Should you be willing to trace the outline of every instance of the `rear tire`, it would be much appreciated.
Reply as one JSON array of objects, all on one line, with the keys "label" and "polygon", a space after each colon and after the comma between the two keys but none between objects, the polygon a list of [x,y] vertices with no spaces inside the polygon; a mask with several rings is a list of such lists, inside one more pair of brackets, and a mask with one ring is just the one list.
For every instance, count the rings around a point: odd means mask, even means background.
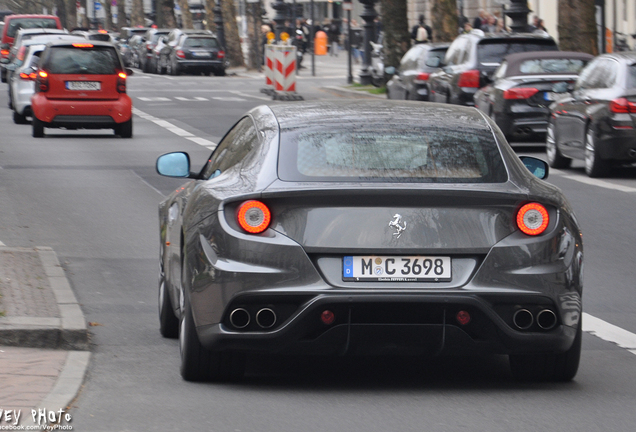
[{"label": "rear tire", "polygon": [[174,76],[178,76],[180,73],[180,71],[178,69],[178,64],[174,61],[172,61],[171,64],[170,71],[170,75]]},{"label": "rear tire", "polygon": [[23,115],[18,113],[17,111],[13,111],[13,120],[15,124],[28,124],[28,120],[27,120],[26,116]]},{"label": "rear tire", "polygon": [[221,68],[222,69],[217,69],[214,71],[214,75],[217,76],[225,76],[226,74],[226,73],[225,69]]},{"label": "rear tire", "polygon": [[44,137],[44,123],[40,120],[34,115],[33,114],[32,125],[32,135],[33,137],[40,138]]},{"label": "rear tire", "polygon": [[511,370],[515,378],[521,381],[545,381],[564,382],[571,381],[577,373],[580,361],[582,340],[582,327],[580,319],[575,339],[570,349],[563,353],[559,354],[514,355],[510,355],[509,359]]},{"label": "rear tire", "polygon": [[593,178],[605,176],[609,170],[609,163],[601,159],[596,144],[594,129],[592,125],[588,125],[586,130],[585,149],[584,151],[585,155],[585,171],[588,176]]},{"label": "rear tire", "polygon": [[170,294],[167,290],[165,280],[165,275],[162,267],[159,276],[159,310],[160,332],[163,337],[175,339],[179,337],[179,321],[174,313],[174,309],[172,305]]},{"label": "rear tire", "polygon": [[564,157],[560,152],[556,141],[556,137],[554,129],[554,125],[552,123],[548,123],[546,137],[546,153],[549,166],[557,169],[562,168],[566,168],[570,167],[571,163],[571,159]]},{"label": "rear tire", "polygon": [[180,371],[184,380],[189,381],[232,381],[242,378],[245,368],[245,356],[240,354],[229,351],[212,352],[206,349],[201,345],[196,330],[189,301],[187,295],[180,325],[179,337],[181,357],[181,366]]},{"label": "rear tire", "polygon": [[116,126],[115,131],[116,134],[123,138],[132,138],[133,134],[133,129],[132,118],[128,121],[120,124]]}]

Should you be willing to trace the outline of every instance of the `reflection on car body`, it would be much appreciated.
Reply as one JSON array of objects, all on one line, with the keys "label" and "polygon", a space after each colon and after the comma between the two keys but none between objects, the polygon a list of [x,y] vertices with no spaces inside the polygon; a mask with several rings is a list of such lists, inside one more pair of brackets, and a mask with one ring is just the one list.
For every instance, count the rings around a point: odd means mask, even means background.
[{"label": "reflection on car body", "polygon": [[421,355],[475,351],[508,354],[514,375],[524,379],[571,380],[577,372],[581,343],[580,309],[570,307],[582,294],[582,238],[574,214],[560,190],[540,179],[548,176],[548,165],[539,159],[516,156],[495,124],[476,109],[430,103],[422,104],[400,101],[328,101],[293,105],[261,106],[250,111],[228,131],[199,173],[192,173],[187,153],[169,153],[156,160],[159,174],[193,179],[160,203],[160,264],[159,293],[160,331],[166,337],[180,337],[181,373],[186,380],[233,379],[243,375],[245,354],[258,352],[326,355],[406,353]]}]

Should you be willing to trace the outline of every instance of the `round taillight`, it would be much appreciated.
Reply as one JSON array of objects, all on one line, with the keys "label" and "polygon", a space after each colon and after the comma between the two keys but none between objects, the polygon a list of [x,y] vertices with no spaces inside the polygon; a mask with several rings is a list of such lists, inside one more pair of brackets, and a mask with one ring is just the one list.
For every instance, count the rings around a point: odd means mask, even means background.
[{"label": "round taillight", "polygon": [[250,233],[256,234],[264,232],[267,228],[271,220],[271,213],[268,207],[260,201],[252,200],[245,202],[239,207],[237,216],[239,225],[246,231]]},{"label": "round taillight", "polygon": [[549,223],[549,216],[547,210],[543,205],[536,203],[529,203],[520,208],[517,214],[517,225],[521,231],[528,235],[539,235],[545,231]]},{"label": "round taillight", "polygon": [[471,319],[469,312],[462,310],[457,313],[456,318],[458,322],[462,325],[466,325],[470,323]]}]

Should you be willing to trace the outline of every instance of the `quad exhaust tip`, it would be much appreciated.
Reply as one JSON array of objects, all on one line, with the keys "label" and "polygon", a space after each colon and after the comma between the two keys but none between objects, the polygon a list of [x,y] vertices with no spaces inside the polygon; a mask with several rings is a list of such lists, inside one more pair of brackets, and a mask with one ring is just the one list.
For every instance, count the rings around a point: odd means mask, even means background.
[{"label": "quad exhaust tip", "polygon": [[257,312],[256,317],[256,322],[261,328],[266,329],[273,327],[276,323],[277,317],[275,313],[272,309],[268,308],[262,308]]},{"label": "quad exhaust tip", "polygon": [[531,327],[534,321],[534,316],[529,310],[525,309],[519,309],[514,313],[513,318],[513,322],[518,329],[525,330]]},{"label": "quad exhaust tip", "polygon": [[245,309],[241,308],[237,308],[231,312],[230,317],[230,322],[235,328],[240,329],[247,327],[251,320],[249,312]]},{"label": "quad exhaust tip", "polygon": [[556,326],[557,321],[556,314],[552,311],[548,309],[544,309],[537,314],[537,323],[540,328],[545,330],[549,330]]}]

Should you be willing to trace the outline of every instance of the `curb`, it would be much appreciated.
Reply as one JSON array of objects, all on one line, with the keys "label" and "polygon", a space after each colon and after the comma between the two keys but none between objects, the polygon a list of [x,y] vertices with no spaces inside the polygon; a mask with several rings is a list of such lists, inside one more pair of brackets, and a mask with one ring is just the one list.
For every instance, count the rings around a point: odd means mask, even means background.
[{"label": "curb", "polygon": [[84,316],[55,253],[50,247],[22,248],[0,246],[0,252],[37,252],[54,295],[60,314],[60,318],[28,317],[5,317],[0,320],[0,345],[39,348],[75,350],[88,350],[89,345],[88,332]]},{"label": "curb", "polygon": [[377,95],[368,93],[364,91],[354,90],[341,87],[337,86],[325,86],[320,88],[321,89],[333,94],[341,96],[345,96],[350,98],[369,99],[382,99],[386,100],[386,95]]}]

